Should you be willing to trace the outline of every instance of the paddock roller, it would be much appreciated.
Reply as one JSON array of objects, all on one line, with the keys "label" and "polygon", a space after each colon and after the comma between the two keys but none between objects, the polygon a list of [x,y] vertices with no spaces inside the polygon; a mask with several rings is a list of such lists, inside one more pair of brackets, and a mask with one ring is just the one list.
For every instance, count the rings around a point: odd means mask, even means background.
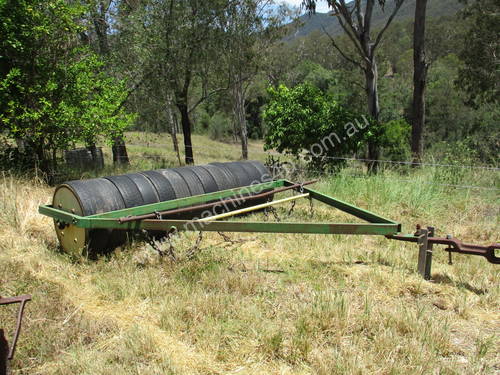
[{"label": "paddock roller", "polygon": [[[189,166],[169,169],[165,169],[92,179],[71,181],[65,182],[56,188],[53,198],[53,207],[79,216],[87,216],[176,199],[224,190],[270,181],[270,174],[267,168],[261,163],[257,161],[243,161],[245,162],[215,163],[199,166]],[[127,232],[122,230],[100,229],[89,229],[79,228],[74,225],[62,224],[55,219],[55,229],[62,248],[73,254],[81,254],[83,249],[87,249],[89,253],[101,252],[121,245],[127,241]],[[182,219],[191,219],[197,217],[198,211],[182,214]],[[241,206],[234,206],[234,209],[241,208]]]}]

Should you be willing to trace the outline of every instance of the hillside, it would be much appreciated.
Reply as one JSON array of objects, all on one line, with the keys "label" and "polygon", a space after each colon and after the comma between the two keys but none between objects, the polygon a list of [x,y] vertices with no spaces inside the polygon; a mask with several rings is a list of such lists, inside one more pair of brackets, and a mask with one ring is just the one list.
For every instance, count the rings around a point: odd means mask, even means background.
[{"label": "hillside", "polygon": [[[287,39],[292,40],[296,38],[306,36],[315,31],[322,31],[323,27],[330,33],[335,35],[343,32],[336,18],[326,13],[317,13],[313,15],[302,15],[299,19],[298,25],[291,26],[293,31]],[[464,6],[457,0],[429,0],[428,5],[428,16],[432,18],[444,16],[455,13]],[[415,0],[406,0],[399,11],[395,20],[406,20],[414,16]],[[388,2],[385,12],[377,6],[373,17],[375,27],[379,26],[388,18],[393,7],[393,2]]]}]

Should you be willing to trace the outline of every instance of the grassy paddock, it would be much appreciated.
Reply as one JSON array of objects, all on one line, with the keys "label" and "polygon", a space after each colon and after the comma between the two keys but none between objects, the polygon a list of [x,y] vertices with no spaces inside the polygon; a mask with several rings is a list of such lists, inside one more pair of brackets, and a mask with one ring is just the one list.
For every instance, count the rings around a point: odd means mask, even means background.
[{"label": "grassy paddock", "polygon": [[[96,261],[72,258],[59,252],[52,222],[37,213],[37,205],[49,202],[52,189],[37,180],[3,175],[0,179],[0,295],[31,293],[35,299],[28,306],[22,335],[13,368],[15,374],[363,374],[492,374],[499,371],[498,344],[500,287],[498,281],[499,269],[480,258],[455,256],[453,265],[447,265],[447,253],[436,250],[431,282],[424,282],[416,272],[417,253],[415,245],[386,240],[382,237],[255,234],[229,234],[242,242],[228,243],[215,233],[204,233],[201,249],[193,260],[185,256],[198,237],[196,233],[184,234],[176,241],[177,263],[161,260],[147,244],[134,243]],[[498,191],[456,189],[436,184],[436,170],[408,171],[405,176],[388,169],[376,176],[359,177],[355,168],[348,168],[335,177],[322,176],[317,189],[403,223],[406,231],[412,232],[416,223],[436,226],[439,235],[451,233],[465,241],[487,243],[498,241],[499,218]],[[208,148],[196,153],[198,162],[237,159],[238,145],[224,145],[199,137],[194,141]],[[462,177],[460,183],[499,185],[496,172],[480,171]],[[347,217],[318,203],[313,208],[316,220],[347,221]],[[307,202],[300,202],[288,220],[309,221],[310,208]],[[2,308],[0,314],[1,326],[13,327],[14,309]],[[262,160],[265,156],[256,143],[250,157]],[[131,139],[131,155],[150,154],[150,149],[135,149]],[[260,213],[251,217],[256,220],[275,220]],[[288,205],[277,209],[282,218],[286,217]],[[143,169],[138,163],[130,168]],[[168,153],[166,161],[175,161]]]}]

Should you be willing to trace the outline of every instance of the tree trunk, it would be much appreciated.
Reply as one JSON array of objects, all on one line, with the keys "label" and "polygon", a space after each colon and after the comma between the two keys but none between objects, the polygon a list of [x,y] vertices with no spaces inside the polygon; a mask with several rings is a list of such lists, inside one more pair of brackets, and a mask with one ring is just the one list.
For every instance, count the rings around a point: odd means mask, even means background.
[{"label": "tree trunk", "polygon": [[106,19],[106,6],[102,0],[95,6],[99,9],[94,9],[92,13],[92,17],[96,34],[98,40],[99,48],[99,54],[102,56],[106,56],[109,54],[110,50],[107,36],[108,26]]},{"label": "tree trunk", "polygon": [[[368,111],[371,117],[378,123],[380,111],[378,92],[378,70],[376,62],[374,58],[372,58],[371,62],[366,64],[365,73],[365,87],[368,104]],[[369,140],[368,145],[368,160],[369,158],[368,167],[370,171],[375,172],[378,170],[379,163],[378,162],[380,153],[378,145],[375,140]]]},{"label": "tree trunk", "polygon": [[184,140],[185,156],[185,164],[194,164],[193,150],[191,138],[191,128],[192,128],[190,119],[189,115],[189,111],[187,103],[185,101],[177,102],[178,109],[181,115],[181,121],[183,133]]},{"label": "tree trunk", "polygon": [[414,78],[413,76],[414,86],[412,112],[412,125],[411,148],[413,157],[413,161],[417,163],[421,161],[423,152],[423,133],[425,121],[425,96],[426,82],[428,66],[426,62],[425,49],[425,25],[427,0],[416,0],[414,27]]},{"label": "tree trunk", "polygon": [[43,172],[49,172],[50,168],[50,164],[47,159],[45,151],[46,144],[43,140],[33,141],[28,142],[29,146],[27,150],[29,152],[34,152],[36,156],[35,159],[35,169],[38,169]]},{"label": "tree trunk", "polygon": [[25,152],[25,143],[24,139],[20,138],[15,138],[15,140],[19,153],[24,154]]},{"label": "tree trunk", "polygon": [[241,79],[238,79],[234,86],[234,100],[233,104],[236,121],[238,125],[240,136],[242,151],[242,158],[247,161],[248,157],[248,134],[246,117],[245,98],[244,92],[242,85]]},{"label": "tree trunk", "polygon": [[127,150],[124,139],[120,136],[121,137],[115,137],[113,141],[114,142],[112,147],[113,159],[113,163],[116,164],[129,164],[129,159]]},{"label": "tree trunk", "polygon": [[169,131],[172,139],[174,150],[176,153],[178,159],[179,165],[182,165],[180,154],[179,146],[178,143],[176,127],[176,121],[172,112],[172,103],[170,98],[168,98],[166,107],[168,122],[169,120]]},{"label": "tree trunk", "polygon": [[[92,19],[98,42],[98,48],[99,54],[106,62],[106,60],[110,53],[110,48],[108,40],[108,31],[109,27],[106,18],[106,9],[108,8],[103,0],[99,0],[92,12]],[[129,157],[123,137],[115,137],[113,141],[112,151],[114,164],[129,164]]]}]

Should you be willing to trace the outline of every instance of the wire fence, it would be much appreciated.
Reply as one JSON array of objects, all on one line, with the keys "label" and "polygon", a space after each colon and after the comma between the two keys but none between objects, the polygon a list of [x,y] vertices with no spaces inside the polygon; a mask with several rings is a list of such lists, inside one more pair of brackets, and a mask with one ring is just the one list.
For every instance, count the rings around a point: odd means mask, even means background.
[{"label": "wire fence", "polygon": [[[472,183],[447,183],[439,180],[449,178],[453,180],[464,180],[467,176],[477,182],[477,173],[460,177],[460,173],[455,173],[456,169],[464,170],[468,170],[480,172],[493,172],[495,181],[488,181],[494,184],[500,182],[500,174],[496,175],[500,168],[488,166],[472,166],[456,164],[432,163],[420,163],[407,161],[380,160],[363,158],[333,157],[325,157],[325,159],[343,160],[345,161],[362,163],[362,174],[345,173],[345,169],[337,175],[353,178],[366,178],[367,174],[366,162],[385,162],[391,165],[419,166],[428,167],[435,167],[448,169],[448,176],[443,176],[444,172],[435,172],[433,177],[434,181],[426,181],[422,179],[408,179],[402,178],[392,175],[385,175],[382,173],[377,173],[376,176],[385,177],[389,180],[394,181],[398,181],[408,183],[432,185],[459,189],[496,191],[500,191],[500,188],[489,186],[482,186]],[[299,165],[288,162],[284,162],[284,164],[289,163],[288,167],[283,168],[289,172],[291,171],[295,172],[287,174],[302,174],[306,175],[311,173],[311,170],[302,165]],[[273,156],[283,156],[282,154],[270,153]],[[356,170],[361,170],[353,165],[350,166]],[[479,173],[484,178],[485,174]]]},{"label": "wire fence", "polygon": [[[484,171],[496,173],[500,171],[500,168],[491,166],[477,166],[454,164],[436,163],[405,161],[383,160],[349,157],[341,157],[325,156],[324,159],[337,160],[341,160],[356,163],[360,163],[363,167],[363,174],[358,174],[342,172],[339,175],[351,178],[366,178],[366,173],[365,166],[367,162],[375,162],[392,165],[417,166],[450,169],[453,177],[453,169]],[[393,175],[387,176],[379,173],[379,176],[386,177],[392,181],[398,181],[408,183],[433,185],[458,189],[495,191],[500,191],[500,188],[489,186],[482,186],[471,183],[446,183],[442,181],[425,181],[421,179],[416,179],[402,178]],[[151,154],[144,153],[139,156],[135,155],[130,158],[134,166],[134,159],[137,158],[140,166],[143,161],[148,161],[146,168],[159,169],[179,164],[177,158],[172,159],[173,155]],[[300,163],[308,162],[303,158],[298,164],[291,161],[284,161],[283,164],[288,164],[285,173],[281,173],[287,177],[301,178],[298,175],[306,176],[311,174],[311,169]],[[80,154],[74,153],[72,156],[72,164],[89,166],[87,154],[79,161]],[[277,156],[287,159],[286,155],[273,152],[269,152],[264,155],[273,156]],[[274,174],[280,175],[279,171]],[[100,156],[102,159],[102,152]]]},{"label": "wire fence", "polygon": [[[440,186],[445,187],[449,187],[459,189],[465,189],[469,190],[474,189],[479,190],[500,191],[500,188],[480,186],[470,185],[447,184],[443,183],[432,182],[419,180],[405,179],[395,178],[391,176],[390,179],[392,181],[411,182],[409,183],[422,184]],[[347,176],[355,178],[365,178],[365,176],[347,175]]]},{"label": "wire fence", "polygon": [[[473,185],[455,184],[436,182],[425,181],[421,180],[399,178],[392,176],[381,176],[391,181],[396,181],[408,183],[420,184],[433,185],[437,186],[453,188],[458,189],[477,190],[496,191],[500,191],[500,188],[484,186]],[[346,173],[342,173],[337,176],[355,178],[366,179],[367,175],[354,174]],[[296,175],[301,173],[296,173],[301,171],[303,175],[307,175],[310,171],[310,170],[303,168],[295,169],[294,171]],[[277,176],[284,177],[288,177],[284,175],[280,176],[277,172]]]},{"label": "wire fence", "polygon": [[[500,171],[500,167],[486,166],[475,166],[455,164],[428,163],[426,162],[402,161],[375,159],[356,158],[350,157],[343,157],[323,156],[319,156],[322,158],[332,160],[356,161],[365,163],[370,162],[384,163],[388,164],[399,165],[418,166],[440,167],[472,169],[476,169],[496,171]],[[283,157],[283,154],[275,153],[269,153],[269,155],[278,156]]]}]

